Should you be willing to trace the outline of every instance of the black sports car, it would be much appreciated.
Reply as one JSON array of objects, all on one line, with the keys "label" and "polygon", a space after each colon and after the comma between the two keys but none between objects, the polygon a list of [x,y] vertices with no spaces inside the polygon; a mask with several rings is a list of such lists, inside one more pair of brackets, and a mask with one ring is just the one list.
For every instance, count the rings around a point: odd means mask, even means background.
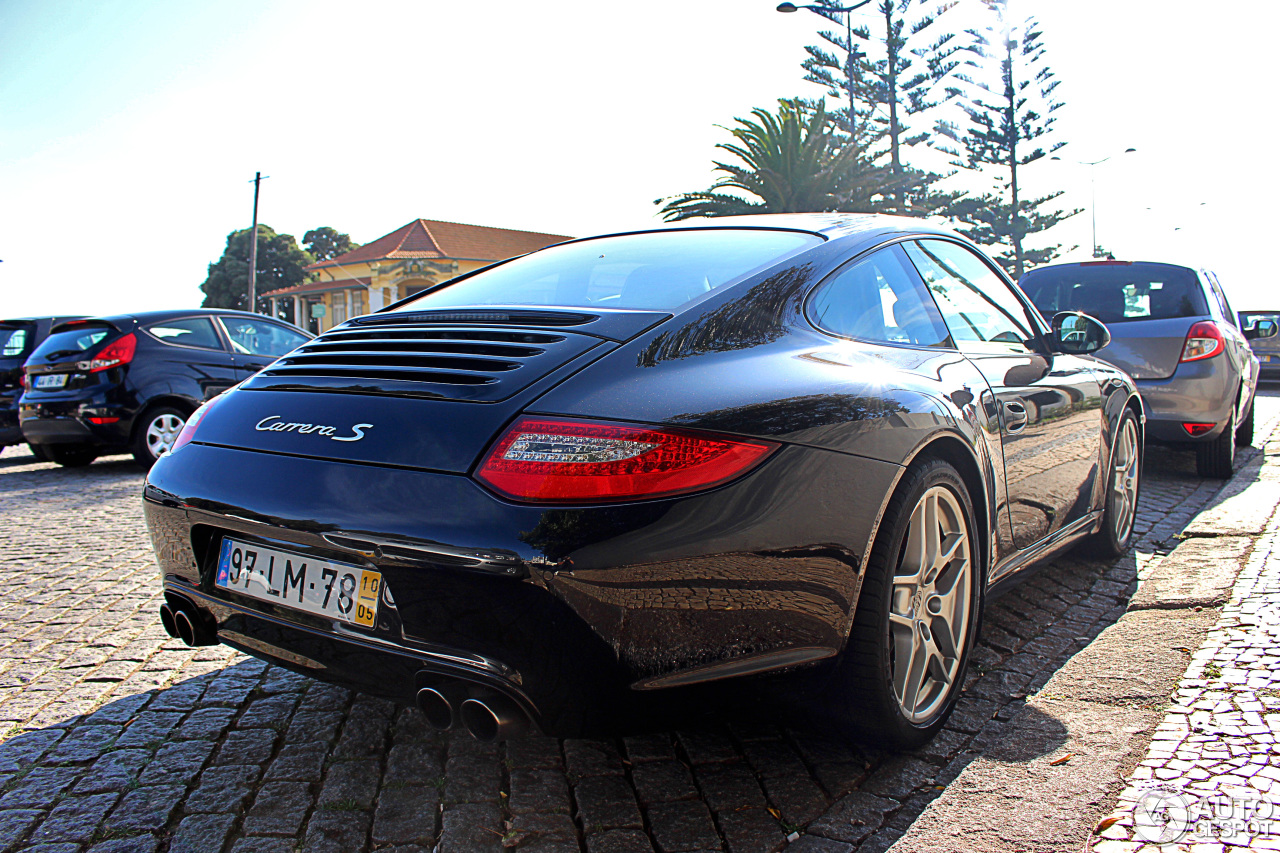
[{"label": "black sports car", "polygon": [[1134,385],[1124,373],[1086,355],[1107,343],[1106,327],[1081,313],[1063,313],[1049,326],[1000,271],[969,243],[920,221],[872,216],[811,214],[743,217],[572,241],[482,269],[329,331],[198,410],[148,478],[144,504],[165,587],[164,626],[189,644],[222,642],[280,665],[367,692],[417,703],[436,727],[461,724],[480,738],[501,738],[531,727],[559,735],[593,730],[641,695],[760,673],[801,672],[821,680],[851,723],[898,745],[918,743],[939,730],[958,695],[986,593],[1032,563],[1085,538],[1110,555],[1129,546],[1138,491],[1144,420]]}]

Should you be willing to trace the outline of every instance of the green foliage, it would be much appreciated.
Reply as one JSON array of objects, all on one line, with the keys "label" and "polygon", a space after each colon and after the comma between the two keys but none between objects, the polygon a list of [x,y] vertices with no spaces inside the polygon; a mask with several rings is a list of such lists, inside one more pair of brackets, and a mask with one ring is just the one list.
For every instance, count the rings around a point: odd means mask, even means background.
[{"label": "green foliage", "polygon": [[955,74],[959,86],[953,90],[968,121],[963,131],[955,124],[941,123],[936,130],[956,144],[938,146],[954,157],[954,165],[971,170],[993,169],[1000,176],[980,199],[960,199],[948,212],[968,226],[958,229],[980,244],[1000,247],[996,252],[1012,277],[1020,277],[1030,265],[1048,262],[1060,254],[1061,244],[1033,250],[1024,245],[1025,238],[1041,233],[1079,211],[1041,210],[1062,194],[1058,191],[1036,198],[1020,197],[1020,169],[1066,144],[1051,139],[1056,112],[1063,105],[1054,94],[1059,82],[1047,64],[1041,29],[1032,17],[1015,23],[1008,20],[1006,0],[985,0],[992,17],[985,26],[968,30],[969,41],[963,73]]},{"label": "green foliage", "polygon": [[782,99],[776,115],[761,107],[752,111],[753,121],[736,117],[739,127],[727,128],[736,141],[715,146],[737,157],[742,165],[715,161],[715,171],[723,174],[707,191],[687,193],[654,201],[662,206],[661,215],[665,221],[753,213],[833,211],[872,212],[883,209],[885,195],[895,184],[888,167],[879,166],[863,146],[851,143],[846,135],[840,134],[820,102],[813,108],[797,100]]},{"label": "green foliage", "polygon": [[313,257],[315,262],[327,261],[358,248],[360,244],[354,243],[348,235],[328,226],[322,227],[308,231],[304,234],[303,245],[306,251]]},{"label": "green foliage", "polygon": [[[263,313],[269,304],[262,293],[304,283],[308,277],[305,267],[313,262],[312,255],[299,248],[293,235],[278,234],[267,225],[259,224],[256,284],[258,311]],[[201,306],[247,310],[250,248],[250,229],[241,229],[228,235],[225,249],[218,261],[209,265],[207,278],[200,288],[206,294]]]},{"label": "green foliage", "polygon": [[[807,46],[808,57],[803,64],[806,80],[826,87],[829,95],[848,105],[834,114],[838,125],[848,131],[851,107],[859,140],[888,139],[889,168],[902,184],[890,194],[889,213],[923,216],[938,212],[956,200],[958,193],[939,193],[932,185],[943,176],[915,169],[903,162],[904,150],[925,140],[927,134],[910,132],[909,118],[939,105],[940,95],[949,96],[950,91],[941,86],[960,64],[957,55],[963,48],[955,32],[938,27],[937,20],[956,4],[942,0],[879,0],[874,34],[870,25],[847,26],[845,33],[825,31],[819,34],[828,46]],[[842,19],[838,12],[819,11],[820,15],[838,23]],[[819,5],[838,7],[836,0],[819,0]],[[863,44],[875,54],[874,60],[862,50]]]}]

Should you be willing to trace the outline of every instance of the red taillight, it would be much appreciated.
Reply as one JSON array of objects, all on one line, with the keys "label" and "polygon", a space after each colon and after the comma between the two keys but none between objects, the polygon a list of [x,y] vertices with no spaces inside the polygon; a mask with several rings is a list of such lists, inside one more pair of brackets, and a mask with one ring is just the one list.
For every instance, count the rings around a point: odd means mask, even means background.
[{"label": "red taillight", "polygon": [[772,442],[737,439],[682,430],[523,416],[504,433],[483,458],[475,477],[505,496],[522,501],[575,503],[609,502],[683,494],[720,485],[750,470],[778,447]]},{"label": "red taillight", "polygon": [[1213,423],[1183,423],[1182,426],[1189,436],[1194,437],[1199,437],[1206,434],[1217,425]]},{"label": "red taillight", "polygon": [[89,363],[88,372],[97,372],[130,362],[134,356],[136,348],[136,338],[134,334],[130,333],[114,341],[102,349]]},{"label": "red taillight", "polygon": [[92,416],[87,418],[88,421],[96,425],[103,425],[117,423],[121,419],[118,417],[104,417]]},{"label": "red taillight", "polygon": [[169,453],[175,452],[179,449],[192,441],[200,423],[215,403],[223,397],[219,395],[201,405],[186,421],[182,429],[174,441]]},{"label": "red taillight", "polygon": [[25,388],[26,386],[26,376],[25,371],[20,371],[18,377],[18,383],[20,387]]},{"label": "red taillight", "polygon": [[1223,351],[1225,344],[1222,332],[1213,321],[1201,321],[1194,324],[1188,331],[1181,357],[1180,362],[1187,362],[1205,359],[1214,356]]}]

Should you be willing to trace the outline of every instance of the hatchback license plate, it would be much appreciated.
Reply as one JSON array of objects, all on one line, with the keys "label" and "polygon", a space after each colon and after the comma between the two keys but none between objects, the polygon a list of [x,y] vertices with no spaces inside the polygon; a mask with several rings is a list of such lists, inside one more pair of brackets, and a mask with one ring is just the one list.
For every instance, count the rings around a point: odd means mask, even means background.
[{"label": "hatchback license plate", "polygon": [[1272,356],[1268,354],[1259,354],[1258,357],[1260,362],[1269,362],[1272,360]]},{"label": "hatchback license plate", "polygon": [[35,379],[34,388],[41,390],[64,388],[67,380],[67,374],[63,373],[58,374],[48,374],[37,376]]},{"label": "hatchback license plate", "polygon": [[372,627],[375,623],[382,582],[380,573],[349,564],[329,561],[224,537],[219,556],[215,581],[217,586],[263,601],[365,627]]}]

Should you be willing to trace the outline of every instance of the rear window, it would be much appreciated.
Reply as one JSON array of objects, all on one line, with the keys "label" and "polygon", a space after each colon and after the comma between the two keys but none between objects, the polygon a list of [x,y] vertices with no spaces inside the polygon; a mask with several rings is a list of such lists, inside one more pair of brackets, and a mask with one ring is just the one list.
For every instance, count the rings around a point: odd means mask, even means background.
[{"label": "rear window", "polygon": [[821,236],[797,232],[742,229],[719,229],[646,233],[588,240],[544,249],[430,292],[395,309],[405,311],[494,304],[659,310],[672,311],[721,286],[773,264],[798,251],[822,242]]},{"label": "rear window", "polygon": [[22,355],[28,345],[29,337],[28,330],[23,327],[0,327],[0,357],[10,358]]},{"label": "rear window", "polygon": [[75,355],[93,348],[115,332],[114,328],[101,326],[80,326],[54,333],[45,339],[32,355],[32,358],[44,358],[48,360],[55,360],[64,356]]},{"label": "rear window", "polygon": [[1028,272],[1018,284],[1046,318],[1060,311],[1082,311],[1106,323],[1204,316],[1209,313],[1203,290],[1195,273],[1187,268],[1171,264],[1143,263],[1069,265],[1051,266]]},{"label": "rear window", "polygon": [[1280,324],[1280,313],[1274,312],[1259,312],[1243,311],[1239,313],[1240,324],[1240,328],[1245,329],[1250,329],[1257,321],[1262,319],[1271,320]]}]

